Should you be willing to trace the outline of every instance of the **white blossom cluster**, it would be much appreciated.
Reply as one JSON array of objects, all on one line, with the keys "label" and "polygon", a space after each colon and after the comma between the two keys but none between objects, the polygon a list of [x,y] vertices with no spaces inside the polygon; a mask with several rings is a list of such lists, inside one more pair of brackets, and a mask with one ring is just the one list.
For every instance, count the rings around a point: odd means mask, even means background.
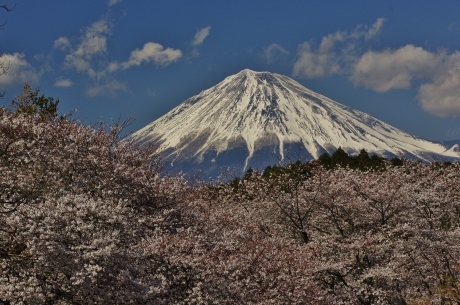
[{"label": "white blossom cluster", "polygon": [[186,184],[182,179],[159,176],[160,165],[158,157],[152,149],[137,149],[128,143],[120,142],[118,138],[120,126],[116,125],[107,132],[106,126],[102,125],[97,128],[83,126],[77,122],[31,115],[20,115],[5,109],[0,110],[0,304],[81,304],[102,303],[106,304],[151,303],[163,298],[157,291],[161,292],[164,275],[156,270],[163,264],[153,257],[143,257],[142,241],[156,230],[156,223],[165,211],[176,201],[175,197],[186,191]]},{"label": "white blossom cluster", "polygon": [[426,165],[405,160],[402,166],[385,165],[385,170],[361,171],[342,168],[328,171],[315,163],[268,176],[255,172],[236,183],[216,185],[202,184],[194,187],[179,177],[170,177],[161,173],[160,161],[154,150],[119,141],[120,125],[107,130],[106,126],[88,127],[69,120],[20,115],[0,108],[0,304],[362,304],[458,304],[460,300],[460,163]]},{"label": "white blossom cluster", "polygon": [[[460,164],[433,164],[429,166],[416,162],[404,161],[403,166],[394,167],[388,163],[385,170],[363,172],[346,168],[327,170],[314,162],[270,177],[254,172],[236,185],[222,185],[187,208],[196,210],[195,215],[201,215],[205,227],[201,226],[180,235],[180,241],[187,237],[195,246],[190,258],[196,261],[196,250],[205,257],[199,263],[215,261],[212,278],[217,274],[223,274],[219,287],[239,286],[240,296],[226,303],[231,304],[236,300],[248,298],[251,304],[379,304],[458,304],[460,300],[460,191],[458,184],[460,176]],[[213,278],[209,283],[214,286],[217,280]],[[206,271],[206,263],[198,267]]]}]

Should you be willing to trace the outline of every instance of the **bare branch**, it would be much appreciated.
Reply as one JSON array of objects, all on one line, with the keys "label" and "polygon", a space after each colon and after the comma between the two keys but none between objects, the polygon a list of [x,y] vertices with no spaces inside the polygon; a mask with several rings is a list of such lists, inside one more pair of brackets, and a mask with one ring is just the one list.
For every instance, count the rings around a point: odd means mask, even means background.
[{"label": "bare branch", "polygon": [[15,9],[16,5],[16,3],[13,8],[9,8],[7,4],[3,4],[5,5],[0,6],[0,8],[4,9],[5,11],[9,12]]},{"label": "bare branch", "polygon": [[[15,3],[14,7],[10,8],[7,4],[3,4],[5,5],[1,5],[0,8],[1,9],[5,10],[6,12],[10,12],[15,9],[16,5]],[[0,30],[4,28],[4,26],[8,23],[6,22],[2,23],[4,24],[0,24]]]}]

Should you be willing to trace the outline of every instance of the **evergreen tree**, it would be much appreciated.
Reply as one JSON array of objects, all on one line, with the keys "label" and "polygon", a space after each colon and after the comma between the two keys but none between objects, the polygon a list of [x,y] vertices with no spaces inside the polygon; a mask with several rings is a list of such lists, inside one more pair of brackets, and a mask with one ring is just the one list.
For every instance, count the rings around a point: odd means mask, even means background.
[{"label": "evergreen tree", "polygon": [[331,159],[333,166],[335,166],[339,165],[342,167],[346,167],[349,163],[349,155],[340,147],[332,154]]},{"label": "evergreen tree", "polygon": [[358,164],[358,168],[361,170],[363,170],[368,167],[370,166],[370,158],[366,150],[364,149],[362,149],[357,157]]},{"label": "evergreen tree", "polygon": [[330,155],[326,152],[325,151],[318,159],[318,160],[323,167],[327,169],[331,169],[332,167],[332,159]]},{"label": "evergreen tree", "polygon": [[395,157],[391,159],[390,163],[394,166],[402,166],[403,164],[403,160],[397,157]]},{"label": "evergreen tree", "polygon": [[52,97],[39,96],[39,88],[35,89],[35,91],[32,90],[32,86],[27,82],[22,89],[21,93],[16,99],[12,101],[11,106],[14,111],[19,114],[24,114],[29,115],[38,114],[42,117],[45,118],[49,117],[56,118],[58,114],[57,108],[59,103],[59,99],[54,100]]}]

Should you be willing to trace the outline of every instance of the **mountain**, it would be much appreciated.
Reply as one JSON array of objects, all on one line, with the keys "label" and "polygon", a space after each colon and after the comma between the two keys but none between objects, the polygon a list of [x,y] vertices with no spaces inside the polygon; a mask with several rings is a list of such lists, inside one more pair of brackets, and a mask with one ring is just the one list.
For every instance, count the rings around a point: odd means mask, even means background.
[{"label": "mountain", "polygon": [[453,151],[457,153],[460,153],[460,140],[448,140],[446,141],[442,141],[442,145],[444,146],[451,151]]},{"label": "mountain", "polygon": [[223,166],[236,170],[236,174],[240,175],[250,167],[263,170],[266,166],[299,159],[306,160],[317,158],[325,152],[331,153],[340,147],[350,154],[355,154],[364,148],[367,152],[390,158],[396,156],[403,156],[407,158],[418,158],[429,162],[435,160],[453,160],[459,156],[455,150],[446,150],[445,146],[418,138],[389,125],[365,113],[350,108],[306,88],[290,78],[282,75],[266,72],[256,72],[246,69],[236,74],[228,77],[218,84],[188,99],[160,118],[134,133],[131,137],[137,143],[152,143],[160,147],[171,171],[176,172],[182,170],[192,172],[200,170],[206,176],[216,176]]}]

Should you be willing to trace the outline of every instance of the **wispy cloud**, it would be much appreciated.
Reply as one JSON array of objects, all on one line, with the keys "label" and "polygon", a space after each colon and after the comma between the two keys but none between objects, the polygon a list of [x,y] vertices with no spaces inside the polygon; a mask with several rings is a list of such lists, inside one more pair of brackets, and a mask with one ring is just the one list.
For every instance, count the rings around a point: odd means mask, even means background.
[{"label": "wispy cloud", "polygon": [[[91,97],[100,96],[108,96],[113,97],[117,96],[119,92],[126,91],[127,87],[126,83],[121,82],[114,80],[112,75],[109,77],[107,72],[109,64],[103,59],[107,51],[107,41],[112,32],[111,25],[107,20],[101,19],[83,30],[83,34],[79,38],[79,43],[73,47],[70,41],[67,37],[61,37],[54,41],[54,48],[62,50],[66,52],[64,67],[68,69],[75,69],[78,73],[82,73],[90,77],[92,84],[88,86],[85,93]],[[74,83],[69,79],[59,78],[54,85],[60,87],[70,87]],[[114,5],[120,1],[109,1]]]},{"label": "wispy cloud", "polygon": [[193,57],[197,57],[200,55],[199,48],[203,43],[205,39],[209,36],[211,28],[211,26],[207,26],[207,27],[200,29],[197,31],[191,44],[193,48],[191,53]]},{"label": "wispy cloud", "polygon": [[59,37],[58,39],[54,41],[54,43],[53,47],[59,49],[66,51],[71,50],[71,45],[69,39],[65,37]]},{"label": "wispy cloud", "polygon": [[123,0],[109,0],[108,3],[108,5],[109,7],[117,4],[121,2]]},{"label": "wispy cloud", "polygon": [[343,36],[340,32],[323,38],[319,47],[315,49],[310,42],[306,42],[300,45],[298,49],[298,58],[295,63],[293,73],[296,76],[311,78],[319,78],[339,73],[341,69],[338,54],[332,50],[336,41],[342,41]]},{"label": "wispy cloud", "polygon": [[196,47],[201,45],[209,34],[211,29],[211,26],[207,26],[207,27],[201,29],[197,31],[197,32],[192,43],[192,46]]},{"label": "wispy cloud", "polygon": [[12,54],[4,54],[0,56],[0,60],[5,63],[5,65],[9,67],[6,74],[2,75],[0,78],[0,85],[3,89],[11,85],[19,83],[33,82],[37,82],[39,78],[39,73],[29,64],[25,58],[25,54],[16,52]]},{"label": "wispy cloud", "polygon": [[[148,42],[140,49],[136,49],[130,53],[129,59],[121,62],[117,61],[109,62],[105,61],[105,56],[108,51],[107,44],[108,39],[112,33],[112,25],[105,19],[101,19],[83,30],[78,44],[73,46],[70,40],[66,37],[60,37],[54,41],[53,47],[66,52],[64,63],[64,67],[68,69],[73,69],[90,77],[92,83],[85,92],[90,96],[99,96],[97,95],[116,96],[119,92],[127,90],[127,84],[113,79],[114,73],[118,70],[123,70],[143,64],[153,63],[159,66],[166,66],[178,60],[182,57],[182,51],[177,49],[167,48],[158,43],[152,42]],[[54,86],[67,86],[71,85],[70,80],[58,80]],[[109,5],[115,5],[121,1],[116,0],[108,1]]]},{"label": "wispy cloud", "polygon": [[71,87],[73,86],[73,82],[69,79],[67,79],[59,78],[54,84],[54,86],[61,87]]},{"label": "wispy cloud", "polygon": [[[311,78],[320,78],[341,73],[346,73],[347,66],[353,59],[355,50],[357,46],[359,39],[369,40],[376,37],[380,32],[383,26],[385,19],[379,17],[372,26],[362,25],[357,26],[352,32],[340,31],[323,37],[319,46],[314,44],[314,42],[305,42],[299,45],[297,53],[297,59],[294,65],[293,74],[295,76]],[[337,51],[337,45],[342,47]]]},{"label": "wispy cloud", "polygon": [[[84,34],[80,38],[80,42],[74,49],[67,37],[61,37],[54,41],[54,47],[62,50],[68,53],[65,57],[65,68],[74,68],[80,73],[85,73],[93,79],[100,77],[101,72],[96,72],[96,68],[93,67],[93,63],[92,61],[95,56],[99,56],[107,52],[107,37],[111,34],[110,23],[106,20],[102,19],[94,23],[84,30]],[[102,71],[106,69],[99,69]]]},{"label": "wispy cloud", "polygon": [[287,50],[278,44],[274,43],[265,48],[263,53],[263,57],[267,62],[268,63],[272,63],[278,58],[278,54],[283,54],[288,55],[289,53]]},{"label": "wispy cloud", "polygon": [[87,88],[86,93],[88,95],[92,97],[99,96],[105,96],[116,97],[120,91],[126,91],[127,89],[127,84],[125,83],[114,80],[110,81],[108,81],[102,84],[97,83]]},{"label": "wispy cloud", "polygon": [[79,57],[83,57],[87,59],[91,59],[94,55],[101,54],[107,51],[107,37],[110,33],[110,26],[107,20],[99,20],[86,29],[84,36],[81,37],[81,41],[74,53]]},{"label": "wispy cloud", "polygon": [[152,62],[158,65],[167,65],[177,60],[182,57],[182,53],[179,49],[165,48],[160,44],[153,42],[148,42],[144,44],[143,49],[137,49],[131,52],[130,57],[128,61],[122,64],[124,69],[128,68],[132,66],[137,66],[144,62],[148,63]]},{"label": "wispy cloud", "polygon": [[353,38],[358,39],[362,37],[364,37],[366,41],[367,40],[377,37],[380,33],[386,19],[384,18],[378,18],[373,25],[369,27],[368,25],[358,25],[355,29],[350,35]]},{"label": "wispy cloud", "polygon": [[144,63],[150,63],[152,62],[157,65],[164,66],[169,65],[169,64],[178,60],[182,57],[182,51],[177,49],[167,48],[166,49],[160,44],[152,42],[148,42],[144,44],[143,49],[137,49],[131,52],[129,60],[121,63],[113,62],[109,65],[108,70],[109,72],[113,72],[119,69],[123,69],[124,70],[134,66],[138,66]]}]

